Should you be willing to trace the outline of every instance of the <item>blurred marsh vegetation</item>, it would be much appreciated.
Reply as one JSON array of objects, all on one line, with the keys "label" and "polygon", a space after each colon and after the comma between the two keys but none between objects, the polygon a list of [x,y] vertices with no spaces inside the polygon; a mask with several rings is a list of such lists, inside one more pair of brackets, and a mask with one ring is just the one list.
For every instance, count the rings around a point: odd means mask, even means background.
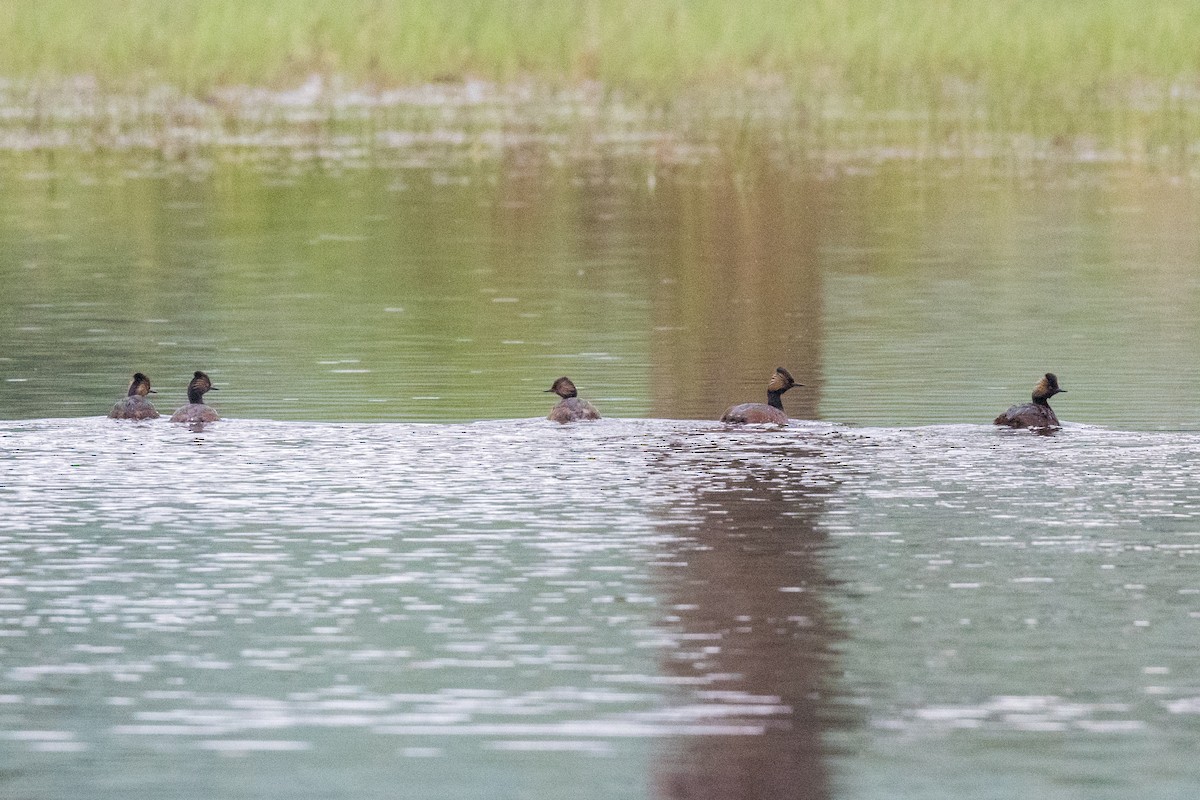
[{"label": "blurred marsh vegetation", "polygon": [[690,142],[716,140],[735,156],[758,130],[791,153],[864,148],[918,158],[1040,151],[1080,158],[1151,159],[1193,157],[1200,118],[1200,51],[1194,45],[1200,6],[1185,0],[1070,2],[1046,0],[948,0],[914,3],[897,0],[815,0],[787,5],[765,0],[577,0],[342,2],[334,0],[177,0],[13,0],[0,6],[0,100],[9,147],[56,145],[177,147],[181,141],[245,144],[251,135],[284,125],[311,144],[319,134],[351,136],[370,146],[389,141],[380,132],[401,130],[419,136],[433,127],[466,135],[531,126],[545,133],[564,127],[588,137],[626,130],[670,131]]}]

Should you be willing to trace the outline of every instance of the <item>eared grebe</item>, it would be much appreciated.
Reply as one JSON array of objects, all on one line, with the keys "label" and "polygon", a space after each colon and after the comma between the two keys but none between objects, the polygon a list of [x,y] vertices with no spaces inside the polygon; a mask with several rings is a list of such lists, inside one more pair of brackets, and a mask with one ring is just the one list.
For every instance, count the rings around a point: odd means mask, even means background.
[{"label": "eared grebe", "polygon": [[218,390],[203,371],[196,371],[187,388],[188,404],[175,411],[170,420],[172,422],[186,423],[219,421],[220,417],[214,409],[203,403],[203,396],[206,392]]},{"label": "eared grebe", "polygon": [[994,420],[994,424],[1016,428],[1033,428],[1060,427],[1059,421],[1048,403],[1048,398],[1067,390],[1059,388],[1057,376],[1052,373],[1046,373],[1035,386],[1032,393],[1032,402],[1013,406]]},{"label": "eared grebe", "polygon": [[778,367],[770,379],[767,389],[768,403],[747,403],[733,406],[726,410],[721,418],[722,422],[734,424],[756,424],[771,423],[783,425],[788,424],[788,418],[783,409],[781,398],[783,394],[793,387],[803,385],[796,383],[786,369]]},{"label": "eared grebe", "polygon": [[126,397],[116,403],[109,412],[108,417],[114,419],[127,419],[138,420],[159,418],[159,413],[156,409],[146,398],[147,393],[157,393],[150,387],[150,382],[145,374],[138,372],[133,375]]},{"label": "eared grebe", "polygon": [[549,420],[561,423],[600,419],[600,414],[590,402],[578,399],[576,387],[568,377],[564,376],[557,379],[547,391],[559,395],[562,399],[554,407],[548,416]]}]

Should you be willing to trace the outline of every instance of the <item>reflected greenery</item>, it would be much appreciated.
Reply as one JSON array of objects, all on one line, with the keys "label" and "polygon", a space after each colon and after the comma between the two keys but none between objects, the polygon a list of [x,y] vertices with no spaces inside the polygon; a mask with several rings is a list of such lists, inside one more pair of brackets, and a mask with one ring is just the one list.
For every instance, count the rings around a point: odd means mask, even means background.
[{"label": "reflected greenery", "polygon": [[224,391],[214,401],[224,416],[284,419],[448,421],[542,415],[550,405],[541,390],[564,373],[608,416],[714,418],[730,403],[762,400],[770,371],[784,365],[805,385],[786,398],[790,415],[878,425],[983,422],[1026,396],[1036,375],[1053,369],[1072,390],[1058,407],[1061,419],[1137,428],[1193,427],[1200,418],[1200,374],[1189,358],[1200,342],[1194,261],[1200,242],[1194,224],[1200,205],[1193,180],[1125,164],[1048,164],[1013,171],[1005,163],[887,162],[841,167],[779,159],[775,147],[747,142],[736,160],[717,156],[691,164],[591,152],[566,160],[552,144],[535,141],[503,149],[501,158],[406,161],[397,151],[353,164],[338,160],[290,161],[220,149],[181,162],[143,153],[11,152],[0,161],[0,278],[3,282],[0,417],[23,418],[103,414],[139,369],[151,376],[161,410],[180,405],[192,370],[204,368]]}]

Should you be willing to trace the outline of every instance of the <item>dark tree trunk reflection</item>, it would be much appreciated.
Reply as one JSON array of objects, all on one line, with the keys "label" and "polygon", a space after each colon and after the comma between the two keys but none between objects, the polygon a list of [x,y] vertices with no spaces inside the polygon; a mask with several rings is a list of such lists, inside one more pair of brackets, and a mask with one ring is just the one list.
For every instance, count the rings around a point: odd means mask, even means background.
[{"label": "dark tree trunk reflection", "polygon": [[664,671],[677,678],[696,706],[707,707],[703,717],[730,732],[680,737],[657,764],[656,796],[673,799],[770,800],[831,798],[832,784],[823,733],[836,719],[830,704],[837,674],[834,644],[841,635],[826,598],[832,583],[821,560],[828,541],[817,525],[825,489],[805,477],[820,464],[814,457],[794,447],[781,447],[779,452],[764,454],[766,464],[777,459],[782,468],[752,464],[722,463],[711,479],[711,487],[695,497],[694,523],[676,555],[676,567],[664,568],[667,606],[673,611],[666,624],[678,634],[679,645],[667,656]]}]

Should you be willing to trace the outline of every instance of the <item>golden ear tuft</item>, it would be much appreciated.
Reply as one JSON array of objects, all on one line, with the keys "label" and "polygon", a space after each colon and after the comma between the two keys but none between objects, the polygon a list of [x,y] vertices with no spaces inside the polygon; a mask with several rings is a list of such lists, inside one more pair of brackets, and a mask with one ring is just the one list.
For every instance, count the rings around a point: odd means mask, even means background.
[{"label": "golden ear tuft", "polygon": [[794,381],[788,372],[781,368],[777,368],[776,372],[772,376],[766,389],[770,392],[774,392],[785,391],[795,385]]}]

